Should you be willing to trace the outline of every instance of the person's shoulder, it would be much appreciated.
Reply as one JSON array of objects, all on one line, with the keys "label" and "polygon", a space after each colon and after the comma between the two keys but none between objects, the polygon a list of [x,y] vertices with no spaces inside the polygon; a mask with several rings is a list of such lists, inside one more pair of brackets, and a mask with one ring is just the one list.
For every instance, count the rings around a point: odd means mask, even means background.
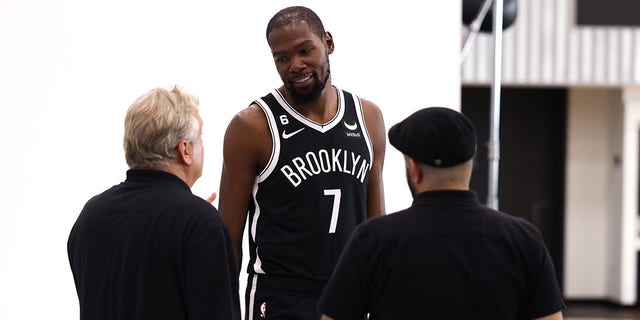
[{"label": "person's shoulder", "polygon": [[192,194],[189,198],[184,200],[184,201],[180,206],[184,208],[180,214],[190,224],[194,224],[203,227],[210,228],[212,227],[217,228],[223,226],[223,222],[218,210],[215,206],[199,196]]},{"label": "person's shoulder", "polygon": [[372,115],[380,117],[382,117],[382,113],[380,108],[377,104],[370,100],[361,96],[358,96],[361,105],[364,113],[366,114],[364,115]]},{"label": "person's shoulder", "polygon": [[227,127],[224,138],[225,140],[225,148],[231,147],[246,148],[250,146],[258,146],[265,141],[260,141],[255,137],[270,137],[269,128],[266,116],[263,110],[254,102],[234,115]]},{"label": "person's shoulder", "polygon": [[235,125],[253,127],[258,123],[262,123],[266,121],[265,115],[261,108],[259,107],[257,103],[253,102],[248,106],[244,108],[235,114],[230,123],[229,126]]},{"label": "person's shoulder", "polygon": [[365,113],[370,112],[376,112],[380,113],[380,109],[377,105],[377,104],[372,101],[350,91],[339,88],[337,89],[341,91],[344,93],[350,94],[355,97],[357,97],[360,102]]},{"label": "person's shoulder", "polygon": [[[384,119],[381,109],[373,102],[358,95],[354,95],[359,100],[363,115],[364,115],[364,121],[371,137],[374,143],[374,149],[383,156],[385,151],[386,132],[385,128]],[[349,91],[341,90],[345,93]]]},{"label": "person's shoulder", "polygon": [[364,98],[361,97],[360,99],[364,115],[368,118],[373,118],[378,119],[375,121],[382,121],[383,117],[380,107],[373,102]]},{"label": "person's shoulder", "polygon": [[258,104],[258,101],[262,100],[268,97],[273,95],[273,92],[269,92],[269,93],[259,98],[252,101],[247,105],[238,111],[233,117],[229,123],[229,128],[236,125],[251,124],[258,122],[264,122],[266,119],[264,113],[261,108]]},{"label": "person's shoulder", "polygon": [[503,230],[509,230],[526,242],[533,243],[538,243],[542,238],[541,232],[537,226],[531,222],[522,217],[516,216],[505,212],[499,211],[491,210],[493,217],[498,220]]},{"label": "person's shoulder", "polygon": [[121,184],[117,184],[112,186],[101,192],[92,196],[85,203],[82,210],[86,210],[94,207],[102,207],[109,203],[113,201],[114,194],[117,190]]},{"label": "person's shoulder", "polygon": [[194,194],[191,194],[191,196],[189,200],[189,205],[190,205],[198,212],[207,213],[205,214],[212,213],[218,212],[215,206],[201,197]]},{"label": "person's shoulder", "polygon": [[528,230],[537,230],[537,227],[531,222],[522,217],[514,215],[501,211],[496,211],[497,215],[506,223]]},{"label": "person's shoulder", "polygon": [[411,209],[407,209],[368,219],[359,225],[358,228],[362,234],[378,237],[383,237],[387,236],[394,237],[396,233],[400,232],[410,223],[408,213]]},{"label": "person's shoulder", "polygon": [[202,243],[202,239],[210,239],[206,241],[212,241],[212,239],[228,238],[228,232],[220,214],[215,206],[198,196],[194,195],[191,199],[182,204],[184,209],[172,216],[175,222],[173,226],[175,228],[174,232],[180,233],[189,245],[190,250],[195,246]]}]

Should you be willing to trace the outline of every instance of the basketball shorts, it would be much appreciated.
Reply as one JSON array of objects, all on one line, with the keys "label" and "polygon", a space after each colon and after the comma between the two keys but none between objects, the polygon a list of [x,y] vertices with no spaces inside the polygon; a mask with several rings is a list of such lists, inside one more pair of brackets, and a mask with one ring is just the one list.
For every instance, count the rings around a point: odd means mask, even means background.
[{"label": "basketball shorts", "polygon": [[245,303],[245,320],[318,320],[321,316],[317,303],[325,284],[309,283],[284,279],[276,279],[261,275],[249,275]]}]

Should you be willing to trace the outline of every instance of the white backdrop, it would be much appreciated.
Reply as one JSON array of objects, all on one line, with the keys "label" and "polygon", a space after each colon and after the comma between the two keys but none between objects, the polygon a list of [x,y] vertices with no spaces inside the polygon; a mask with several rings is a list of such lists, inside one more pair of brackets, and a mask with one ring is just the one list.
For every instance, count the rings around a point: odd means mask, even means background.
[{"label": "white backdrop", "polygon": [[[69,231],[83,205],[90,197],[123,180],[127,169],[121,145],[124,114],[132,101],[152,87],[179,84],[199,96],[204,123],[205,163],[203,177],[194,185],[193,192],[204,197],[218,190],[223,133],[230,118],[254,99],[280,85],[265,38],[266,22],[277,10],[288,5],[303,4],[315,10],[334,37],[336,49],[331,58],[334,84],[377,103],[383,111],[387,128],[422,106],[441,105],[459,109],[460,71],[458,60],[461,28],[461,2],[444,0],[379,2],[335,1],[223,1],[114,0],[108,1],[76,0],[0,0],[0,135],[2,142],[0,157],[0,319],[73,319],[78,317],[78,303],[66,253],[66,243]],[[411,200],[406,186],[401,155],[388,144],[384,176],[388,212],[407,207]]]}]

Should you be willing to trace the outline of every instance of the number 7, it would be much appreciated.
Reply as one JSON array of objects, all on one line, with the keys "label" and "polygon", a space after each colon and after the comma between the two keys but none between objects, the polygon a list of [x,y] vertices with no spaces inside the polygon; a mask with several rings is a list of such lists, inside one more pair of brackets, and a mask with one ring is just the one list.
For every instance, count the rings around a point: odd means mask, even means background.
[{"label": "number 7", "polygon": [[333,205],[332,209],[331,220],[330,224],[329,233],[335,233],[339,213],[341,197],[341,190],[339,189],[325,189],[324,191],[324,195],[330,195],[334,197]]}]

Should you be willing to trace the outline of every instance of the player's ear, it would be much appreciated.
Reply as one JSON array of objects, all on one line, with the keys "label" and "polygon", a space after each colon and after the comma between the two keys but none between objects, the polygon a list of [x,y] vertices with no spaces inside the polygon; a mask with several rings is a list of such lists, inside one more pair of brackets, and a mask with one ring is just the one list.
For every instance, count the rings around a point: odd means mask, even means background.
[{"label": "player's ear", "polygon": [[327,49],[328,54],[332,54],[334,51],[334,43],[333,38],[330,32],[326,31],[325,34],[324,38]]}]

